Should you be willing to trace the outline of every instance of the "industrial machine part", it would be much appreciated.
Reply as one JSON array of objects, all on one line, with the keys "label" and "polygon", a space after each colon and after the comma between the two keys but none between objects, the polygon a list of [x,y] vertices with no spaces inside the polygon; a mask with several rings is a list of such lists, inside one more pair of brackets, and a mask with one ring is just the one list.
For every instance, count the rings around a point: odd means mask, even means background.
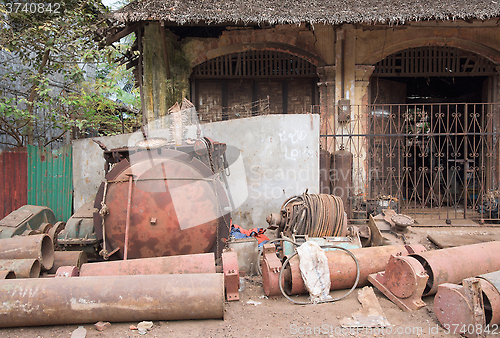
[{"label": "industrial machine part", "polygon": [[187,320],[192,319],[223,319],[224,289],[223,274],[178,274],[92,277],[52,278],[5,280],[0,283],[0,302],[2,309],[0,316],[0,327],[11,327],[95,323],[99,321],[120,322]]},{"label": "industrial machine part", "polygon": [[13,271],[7,270],[0,270],[0,280],[5,279],[15,279],[16,277],[15,273]]},{"label": "industrial machine part", "polygon": [[96,210],[94,207],[94,201],[92,201],[84,204],[73,214],[67,222],[65,227],[59,231],[56,237],[59,246],[68,250],[72,250],[74,249],[78,251],[82,250],[86,252],[89,257],[97,257],[96,252],[98,253],[100,244],[96,236],[94,229],[94,214]]},{"label": "industrial machine part", "polygon": [[237,253],[232,249],[225,249],[222,254],[222,260],[224,279],[224,283],[226,294],[227,301],[232,301],[239,300],[239,289],[240,285],[239,278],[239,269]]},{"label": "industrial machine part", "polygon": [[[230,224],[229,205],[226,193],[219,180],[218,174],[222,175],[227,165],[224,155],[227,145],[205,138],[188,140],[180,146],[167,142],[148,142],[144,145],[109,150],[105,149],[104,154],[108,167],[113,166],[100,187],[93,206],[77,214],[69,220],[65,231],[58,236],[59,242],[67,250],[81,250],[82,245],[107,259],[114,254],[119,258],[142,258],[214,252],[219,256],[225,243],[221,240],[228,237]],[[90,215],[93,210],[93,226],[90,225]]]},{"label": "industrial machine part", "polygon": [[[397,245],[393,246],[386,246],[367,248],[355,249],[351,251],[358,261],[360,273],[358,287],[360,287],[368,285],[368,276],[384,269],[391,255],[407,255],[411,253],[425,251],[425,248],[421,245],[403,246],[405,245]],[[331,284],[331,290],[337,290],[351,288],[356,279],[356,265],[352,258],[344,252],[339,250],[325,252],[329,265]],[[298,257],[293,257],[283,272],[285,285],[284,283],[285,292],[290,295],[307,293],[305,286],[300,273],[299,262]]]},{"label": "industrial machine part", "polygon": [[425,305],[420,297],[435,294],[438,289],[438,285],[445,283],[458,283],[465,278],[495,271],[500,270],[500,261],[498,257],[500,253],[500,242],[495,241],[431,251],[413,254],[408,257],[397,257],[391,258],[384,271],[377,274],[369,275],[369,281],[402,309],[406,311],[417,309]]},{"label": "industrial machine part", "polygon": [[324,194],[309,194],[307,192],[298,196],[294,196],[285,201],[281,208],[280,213],[276,214],[270,214],[266,219],[269,225],[269,230],[274,230],[278,229],[278,233],[282,234],[287,237],[294,235],[307,235],[311,237],[345,237],[347,233],[347,218],[344,209],[344,205],[341,198],[336,196]]},{"label": "industrial machine part", "polygon": [[214,253],[205,253],[203,254],[186,255],[162,257],[138,259],[124,261],[122,260],[103,262],[99,262],[83,264],[80,269],[80,276],[106,276],[129,275],[175,274],[216,273]]},{"label": "industrial machine part", "polygon": [[25,236],[18,236],[11,238],[0,239],[0,259],[21,259],[32,258],[37,259],[41,264],[42,269],[49,270],[52,268],[54,260],[54,250],[53,243],[49,236],[44,234],[39,235]]},{"label": "industrial machine part", "polygon": [[269,297],[276,297],[282,294],[279,287],[279,274],[282,268],[282,262],[278,258],[276,254],[276,248],[274,244],[269,244],[267,243],[263,245],[263,257],[261,271],[262,269],[262,276],[263,286],[265,294]]},{"label": "industrial machine part", "polygon": [[87,256],[86,252],[82,251],[54,251],[54,263],[52,268],[47,272],[50,274],[55,274],[60,266],[74,266],[80,269],[83,263],[87,263]]},{"label": "industrial machine part", "polygon": [[331,194],[338,196],[342,199],[346,211],[350,216],[351,205],[350,196],[351,198],[352,178],[352,173],[353,157],[352,153],[344,149],[346,148],[342,144],[339,149],[332,153],[331,164],[331,172],[330,176],[332,189]]},{"label": "industrial machine part", "polygon": [[0,238],[9,238],[17,235],[28,234],[33,231],[40,230],[40,233],[45,233],[46,231],[51,225],[56,223],[55,215],[50,208],[42,206],[25,205],[20,208],[12,212],[0,221]]},{"label": "industrial machine part", "polygon": [[37,278],[40,276],[41,266],[37,259],[29,258],[31,259],[0,259],[0,270],[9,270],[14,272],[17,278]]},{"label": "industrial machine part", "polygon": [[362,247],[358,232],[356,227],[350,227],[349,232],[346,237],[310,237],[306,235],[292,235],[291,241],[284,241],[283,244],[282,256],[289,256],[293,254],[295,250],[295,245],[300,245],[308,241],[314,242],[320,246],[324,251],[330,251],[334,250],[339,246],[349,250],[358,249]]}]

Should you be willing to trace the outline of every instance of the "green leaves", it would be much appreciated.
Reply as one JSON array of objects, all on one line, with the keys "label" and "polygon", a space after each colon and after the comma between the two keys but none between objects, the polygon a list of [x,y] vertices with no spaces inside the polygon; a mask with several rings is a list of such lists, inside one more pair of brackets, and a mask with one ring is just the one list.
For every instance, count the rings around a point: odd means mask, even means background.
[{"label": "green leaves", "polygon": [[[53,2],[41,0],[37,13],[29,13],[21,11],[7,13],[7,8],[0,4],[0,97],[0,132],[10,135],[18,146],[24,146],[27,140],[33,143],[46,143],[46,131],[52,129],[72,131],[75,137],[82,137],[88,133],[106,135],[132,131],[140,125],[141,118],[135,114],[123,114],[124,111],[136,111],[133,107],[140,107],[138,89],[127,92],[122,89],[127,84],[134,83],[132,71],[111,62],[130,46],[117,45],[114,49],[109,46],[99,49],[93,33],[102,24],[99,16],[108,11],[99,0],[61,0],[59,14],[54,12]],[[48,4],[52,4],[51,11],[48,11]]]}]

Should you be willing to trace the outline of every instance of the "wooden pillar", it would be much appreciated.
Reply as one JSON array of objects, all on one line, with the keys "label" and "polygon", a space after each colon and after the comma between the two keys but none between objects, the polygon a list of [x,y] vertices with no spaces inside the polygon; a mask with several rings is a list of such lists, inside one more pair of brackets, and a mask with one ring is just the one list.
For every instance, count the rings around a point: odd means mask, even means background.
[{"label": "wooden pillar", "polygon": [[144,111],[150,129],[158,129],[167,127],[162,122],[161,118],[167,115],[167,81],[168,77],[167,72],[168,68],[166,64],[167,59],[162,41],[162,36],[161,29],[165,29],[157,21],[153,21],[144,27],[144,35],[142,39],[143,47],[143,77]]}]

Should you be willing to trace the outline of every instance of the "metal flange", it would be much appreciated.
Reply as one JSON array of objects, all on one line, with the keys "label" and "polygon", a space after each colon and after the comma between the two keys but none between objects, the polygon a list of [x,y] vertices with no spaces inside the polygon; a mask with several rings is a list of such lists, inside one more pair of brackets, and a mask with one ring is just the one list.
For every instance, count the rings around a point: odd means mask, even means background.
[{"label": "metal flange", "polygon": [[222,256],[222,261],[224,277],[224,284],[226,292],[226,297],[227,301],[234,301],[239,300],[239,269],[237,256],[236,252],[231,249],[224,249]]},{"label": "metal flange", "polygon": [[274,244],[264,244],[263,251],[262,274],[263,286],[265,294],[269,297],[276,297],[281,296],[281,292],[279,288],[279,274],[282,268],[282,263],[278,258],[276,254],[276,248]]}]

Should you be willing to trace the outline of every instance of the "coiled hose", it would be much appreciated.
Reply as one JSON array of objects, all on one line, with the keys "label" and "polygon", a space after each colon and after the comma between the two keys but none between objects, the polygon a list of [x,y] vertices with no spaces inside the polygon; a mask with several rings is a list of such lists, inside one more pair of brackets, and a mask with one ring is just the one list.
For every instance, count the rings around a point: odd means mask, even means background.
[{"label": "coiled hose", "polygon": [[335,237],[342,236],[347,226],[346,222],[343,202],[341,198],[337,196],[325,194],[309,194],[306,192],[303,194],[289,198],[282,206],[282,211],[289,204],[293,204],[288,211],[287,235],[307,235],[311,237]]}]

